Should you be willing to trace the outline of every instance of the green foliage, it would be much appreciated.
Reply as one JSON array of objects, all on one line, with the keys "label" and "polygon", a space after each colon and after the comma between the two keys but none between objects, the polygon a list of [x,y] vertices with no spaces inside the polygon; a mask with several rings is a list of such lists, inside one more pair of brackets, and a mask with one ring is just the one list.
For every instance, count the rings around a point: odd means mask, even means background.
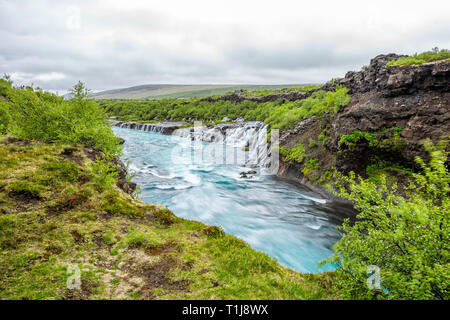
[{"label": "green foliage", "polygon": [[390,61],[385,65],[388,66],[402,65],[405,66],[414,65],[418,65],[429,62],[437,61],[441,60],[450,59],[450,50],[444,49],[439,50],[436,48],[432,51],[427,51],[420,54],[415,54],[412,56],[402,57],[397,60]]},{"label": "green foliage", "polygon": [[[450,258],[450,230],[449,223],[450,201],[450,176],[445,163],[448,157],[447,147],[448,141],[441,142],[436,146],[427,141],[425,145],[432,159],[427,165],[420,159],[415,159],[423,168],[422,174],[413,173],[414,181],[409,185],[405,196],[396,195],[397,186],[388,184],[382,175],[380,184],[360,178],[355,179],[354,173],[342,178],[342,184],[339,189],[339,195],[352,201],[359,212],[356,222],[352,225],[348,220],[342,226],[343,236],[334,246],[335,254],[327,261],[337,264],[337,285],[343,298],[386,299],[449,299],[450,268],[448,262]],[[367,285],[367,267],[373,265],[380,267],[381,283],[380,289],[369,289]]]},{"label": "green foliage", "polygon": [[266,123],[270,124],[272,128],[276,128],[281,131],[293,128],[295,124],[304,119],[314,116],[323,116],[326,112],[337,113],[341,107],[347,105],[350,100],[350,96],[348,94],[348,88],[341,87],[332,92],[326,92],[322,90],[315,92],[309,97],[299,101],[301,105],[293,107],[288,104],[284,104],[273,110],[265,120]]},{"label": "green foliage", "polygon": [[406,145],[406,141],[400,137],[400,133],[403,129],[403,127],[395,127],[388,129],[384,128],[378,132],[373,132],[371,133],[357,130],[348,135],[342,135],[339,140],[338,145],[340,149],[345,145],[349,150],[353,150],[357,143],[363,140],[368,142],[369,147],[381,149],[391,152],[400,152]]},{"label": "green foliage", "polygon": [[92,166],[93,172],[95,174],[96,180],[102,188],[106,188],[116,183],[119,175],[117,169],[118,169],[116,165],[114,165],[113,159],[114,155],[105,154],[102,158],[98,157]]},{"label": "green foliage", "polygon": [[8,127],[8,126],[12,119],[9,113],[9,109],[8,105],[5,100],[0,99],[0,135],[6,134]]},{"label": "green foliage", "polygon": [[314,139],[310,138],[309,141],[309,148],[315,148],[317,145],[317,143]]},{"label": "green foliage", "polygon": [[347,89],[342,87],[333,92],[326,92],[322,90],[315,92],[308,98],[292,102],[280,100],[262,103],[246,100],[236,103],[230,101],[220,100],[214,102],[204,101],[197,99],[189,99],[182,101],[174,99],[150,100],[138,100],[118,101],[104,100],[99,102],[107,113],[126,121],[161,121],[165,119],[180,120],[191,118],[199,120],[212,120],[219,121],[225,117],[235,118],[242,117],[248,121],[263,120],[273,128],[284,130],[292,128],[302,119],[313,116],[321,116],[328,111],[335,113],[350,100]]},{"label": "green foliage", "polygon": [[80,81],[74,88],[75,98],[69,101],[48,92],[37,91],[30,87],[23,89],[13,88],[10,83],[4,80],[0,80],[0,126],[2,131],[13,137],[51,142],[66,143],[78,143],[103,150],[108,153],[120,153],[121,148],[117,137],[115,137],[108,121],[106,113],[92,100],[86,98],[87,90]]},{"label": "green foliage", "polygon": [[346,135],[342,135],[339,140],[338,145],[340,149],[342,145],[346,145],[349,149],[353,149],[355,147],[356,143],[362,139],[366,140],[369,144],[369,146],[374,147],[378,144],[378,141],[376,137],[376,133],[370,133],[357,130],[350,133],[352,134]]},{"label": "green foliage", "polygon": [[283,147],[285,146],[280,146],[280,153],[285,159],[285,161],[290,163],[291,164],[294,162],[300,163],[303,162],[305,155],[305,149],[304,145],[300,144],[297,145],[291,148]]}]

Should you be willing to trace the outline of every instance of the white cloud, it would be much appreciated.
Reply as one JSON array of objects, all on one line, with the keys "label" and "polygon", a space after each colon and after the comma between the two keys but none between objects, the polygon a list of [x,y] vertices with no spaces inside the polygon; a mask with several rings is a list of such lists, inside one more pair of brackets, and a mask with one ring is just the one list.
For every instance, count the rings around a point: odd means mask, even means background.
[{"label": "white cloud", "polygon": [[51,81],[64,79],[67,77],[63,74],[58,72],[52,72],[50,73],[45,73],[34,76],[34,79],[44,82],[49,82]]},{"label": "white cloud", "polygon": [[208,0],[186,1],[176,0],[154,1],[84,0],[67,2],[52,0],[34,1],[30,0],[12,1],[0,0],[0,71],[22,75],[22,81],[32,81],[43,88],[64,91],[80,79],[95,90],[116,88],[149,83],[295,83],[326,81],[332,77],[343,76],[348,69],[358,69],[376,55],[382,53],[412,53],[428,50],[432,47],[450,48],[450,2],[429,0],[425,6],[422,1],[395,1],[379,0],[375,2],[357,1],[279,1]]}]

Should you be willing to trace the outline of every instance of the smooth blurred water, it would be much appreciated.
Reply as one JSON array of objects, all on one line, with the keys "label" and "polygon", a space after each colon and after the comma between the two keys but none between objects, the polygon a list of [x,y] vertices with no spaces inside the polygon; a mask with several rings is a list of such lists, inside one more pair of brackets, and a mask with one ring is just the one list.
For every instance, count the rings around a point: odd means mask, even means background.
[{"label": "smooth blurred water", "polygon": [[[214,143],[193,142],[186,138],[169,136],[150,132],[118,128],[113,128],[116,134],[125,139],[124,150],[124,159],[130,161],[130,170],[136,174],[133,180],[141,187],[140,199],[148,203],[164,204],[179,217],[200,221],[208,224],[221,226],[227,233],[232,234],[248,242],[254,249],[262,251],[277,259],[280,264],[301,272],[317,272],[333,270],[335,266],[327,265],[317,268],[317,263],[332,254],[331,247],[341,234],[333,226],[342,222],[342,216],[337,208],[315,194],[285,181],[280,180],[273,176],[258,174],[251,179],[241,179],[239,173],[250,169],[235,165],[226,165],[217,160],[217,156],[209,154],[204,155],[203,159],[193,156],[194,152],[210,147]],[[226,153],[238,152],[242,149],[228,147]]]}]

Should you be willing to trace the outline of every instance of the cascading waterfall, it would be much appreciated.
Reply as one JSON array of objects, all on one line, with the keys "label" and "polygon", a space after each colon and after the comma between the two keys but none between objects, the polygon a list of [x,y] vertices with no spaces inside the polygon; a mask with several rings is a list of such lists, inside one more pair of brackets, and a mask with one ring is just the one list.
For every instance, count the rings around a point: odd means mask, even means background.
[{"label": "cascading waterfall", "polygon": [[203,125],[173,130],[174,127],[185,123],[173,123],[169,122],[153,124],[139,124],[132,122],[111,121],[112,125],[117,127],[165,134],[169,134],[190,139],[192,141],[197,141],[215,143],[224,145],[234,147],[240,151],[239,159],[244,159],[238,164],[248,167],[265,169],[271,167],[271,153],[270,146],[267,142],[268,125],[260,121],[246,122],[240,122],[228,124],[220,124],[213,126],[207,125]]},{"label": "cascading waterfall", "polygon": [[[287,182],[278,180],[271,174],[264,174],[265,158],[258,154],[257,149],[267,149],[266,137],[267,127],[262,123],[241,123],[221,124],[214,126],[199,126],[177,130],[174,137],[168,134],[144,133],[145,124],[141,130],[133,130],[114,128],[115,133],[124,139],[124,157],[130,161],[130,169],[135,175],[133,179],[141,188],[140,199],[148,203],[156,203],[165,205],[179,217],[200,221],[206,224],[221,226],[225,231],[246,241],[255,249],[265,252],[285,266],[301,272],[318,272],[334,270],[334,265],[317,266],[318,262],[332,255],[331,247],[340,236],[334,225],[342,223],[345,211],[307,190],[295,187]],[[239,151],[248,155],[248,160],[260,165],[256,173],[243,178],[240,172],[244,171],[241,164],[228,162],[224,166],[221,151],[227,156],[233,156]],[[198,157],[198,151],[202,152],[202,157]],[[247,146],[250,151],[242,151]],[[276,158],[275,152],[270,158]]]},{"label": "cascading waterfall", "polygon": [[267,141],[268,126],[257,120],[256,122],[243,122],[235,124],[221,124],[211,127],[206,125],[174,130],[173,135],[191,139],[191,141],[198,141],[223,144],[237,148],[247,153],[244,157],[245,161],[239,164],[249,167],[269,168],[270,164],[270,147]]}]

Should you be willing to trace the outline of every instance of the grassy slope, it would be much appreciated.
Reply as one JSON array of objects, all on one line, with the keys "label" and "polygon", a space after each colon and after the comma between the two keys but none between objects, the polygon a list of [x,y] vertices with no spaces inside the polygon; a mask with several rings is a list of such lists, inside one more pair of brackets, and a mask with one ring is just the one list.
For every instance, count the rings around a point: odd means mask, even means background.
[{"label": "grassy slope", "polygon": [[[89,149],[15,140],[3,137],[0,141],[0,299],[175,299],[333,299],[329,287],[333,273],[318,275],[300,274],[281,266],[264,254],[251,249],[246,243],[232,236],[224,234],[218,228],[206,226],[202,223],[178,218],[162,206],[145,204],[124,193],[114,185],[107,185],[96,171]],[[68,290],[66,284],[69,275],[66,268],[71,265],[78,265],[81,269],[81,290]]]},{"label": "grassy slope", "polygon": [[155,98],[159,99],[172,98],[184,98],[201,97],[219,94],[223,94],[237,90],[261,90],[274,89],[272,90],[287,88],[301,87],[302,85],[299,84],[295,85],[183,85],[169,86],[165,88],[161,88],[144,90],[140,89],[136,90],[127,89],[122,91],[119,89],[112,92],[96,93],[94,97],[96,99],[134,99]]}]

